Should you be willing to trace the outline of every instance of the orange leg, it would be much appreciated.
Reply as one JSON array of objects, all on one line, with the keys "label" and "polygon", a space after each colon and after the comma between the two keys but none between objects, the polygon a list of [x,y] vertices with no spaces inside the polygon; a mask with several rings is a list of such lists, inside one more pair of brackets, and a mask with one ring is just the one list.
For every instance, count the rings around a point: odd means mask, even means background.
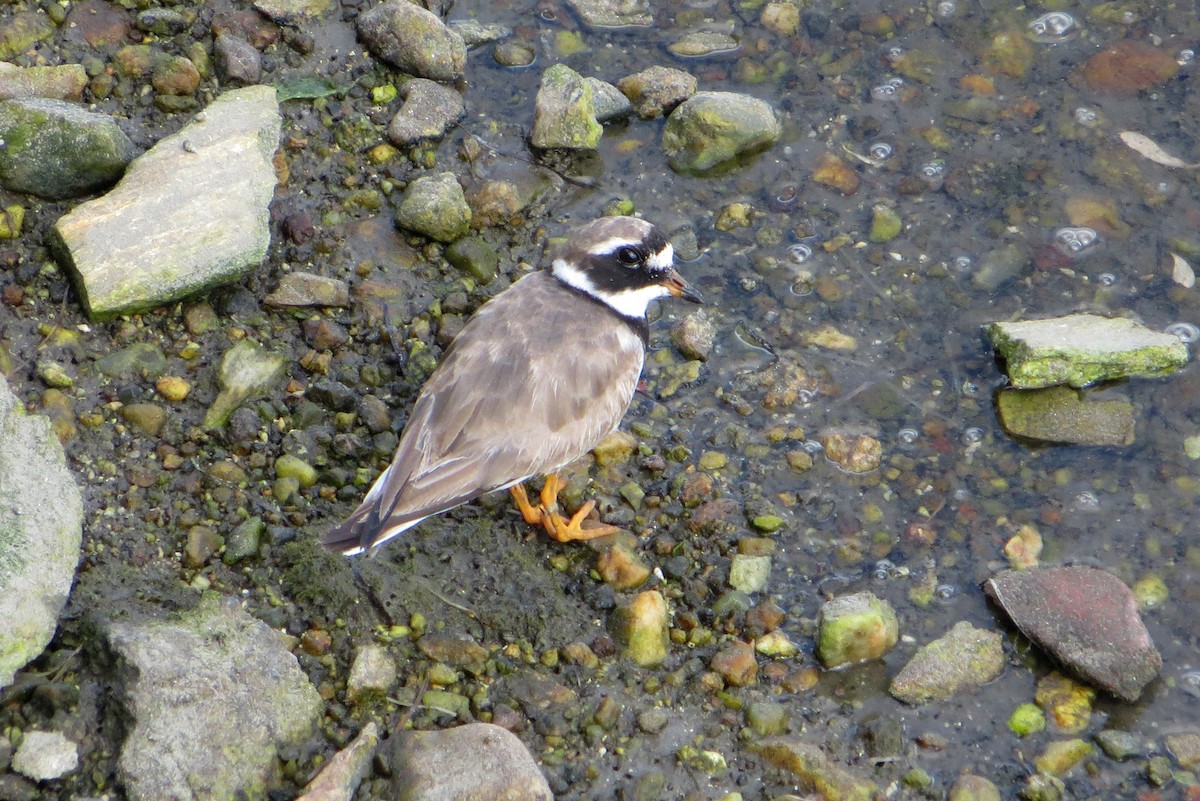
[{"label": "orange leg", "polygon": [[581,527],[584,520],[594,507],[594,501],[586,502],[569,520],[558,511],[557,496],[562,485],[556,473],[546,477],[540,496],[540,503],[536,507],[532,505],[522,484],[510,488],[510,492],[525,521],[531,525],[542,525],[550,537],[558,542],[581,541],[592,539],[614,533],[619,529],[614,526],[604,524],[589,526],[586,530]]}]

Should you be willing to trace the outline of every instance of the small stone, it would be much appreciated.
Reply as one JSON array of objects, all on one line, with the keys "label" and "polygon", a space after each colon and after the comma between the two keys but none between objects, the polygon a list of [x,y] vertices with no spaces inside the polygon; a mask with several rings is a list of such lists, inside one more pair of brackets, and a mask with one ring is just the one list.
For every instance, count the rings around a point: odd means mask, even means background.
[{"label": "small stone", "polygon": [[361,647],[353,660],[347,682],[347,698],[352,704],[381,699],[389,693],[397,680],[397,665],[384,647],[372,642]]},{"label": "small stone", "polygon": [[1097,393],[1060,386],[1051,386],[1039,389],[1006,389],[998,393],[995,398],[998,419],[1008,434],[1036,441],[1082,445],[1122,447],[1131,445],[1135,441],[1136,423],[1132,401],[1124,395],[1111,391]]},{"label": "small stone", "polygon": [[493,48],[493,59],[499,66],[521,68],[533,64],[537,56],[537,50],[527,42],[506,42],[498,44]]},{"label": "small stone", "polygon": [[727,92],[700,92],[691,96],[671,112],[663,129],[661,145],[673,170],[686,173],[703,173],[759,152],[771,146],[781,136],[782,128],[770,104],[749,95]]},{"label": "small stone", "polygon": [[758,701],[750,704],[746,711],[746,724],[758,737],[785,734],[790,720],[790,715],[785,705],[776,702],[766,701]]},{"label": "small stone", "polygon": [[1139,610],[1143,612],[1161,607],[1169,600],[1169,591],[1162,577],[1154,574],[1150,574],[1139,579],[1132,587],[1132,591],[1138,603]]},{"label": "small stone", "polygon": [[121,416],[131,427],[140,432],[149,436],[158,436],[166,420],[166,411],[162,406],[152,403],[135,403],[126,405],[121,408]]},{"label": "small stone", "polygon": [[1036,704],[1026,703],[1018,706],[1009,717],[1008,728],[1019,737],[1024,737],[1044,730],[1046,726],[1046,720],[1044,712]]},{"label": "small stone", "polygon": [[739,687],[751,685],[757,680],[758,666],[752,644],[737,640],[731,642],[716,653],[710,661],[710,668],[722,678],[726,685]]},{"label": "small stone", "polygon": [[640,593],[627,603],[617,608],[614,614],[615,632],[624,645],[623,654],[637,665],[644,667],[653,667],[662,663],[667,657],[669,625],[666,600],[658,591],[649,590]]},{"label": "small stone", "polygon": [[592,452],[597,465],[604,467],[612,467],[621,465],[628,462],[637,448],[637,439],[632,434],[622,431],[614,431],[606,436],[594,447]]},{"label": "small stone", "polygon": [[459,34],[445,25],[437,15],[426,9],[404,0],[388,0],[359,15],[357,24],[360,37],[374,55],[412,75],[437,81],[454,81],[463,76],[466,60],[466,45]]},{"label": "small stone", "polygon": [[12,757],[12,770],[37,781],[49,781],[58,779],[72,772],[78,767],[79,757],[77,745],[58,732],[28,731],[24,735],[21,743]]},{"label": "small stone", "polygon": [[1002,32],[994,36],[984,53],[982,60],[986,69],[993,73],[999,73],[1015,78],[1022,78],[1034,60],[1035,53],[1031,45],[1022,32]]},{"label": "small stone", "polygon": [[821,608],[818,618],[818,657],[830,669],[880,658],[898,642],[898,622],[894,611],[890,605],[869,592],[861,592],[827,601]]},{"label": "small stone", "polygon": [[408,146],[424,140],[441,138],[449,128],[465,115],[465,106],[461,95],[453,89],[424,78],[413,78],[405,83],[400,90],[406,101],[388,125],[388,138],[398,146]]},{"label": "small stone", "polygon": [[156,381],[155,387],[157,392],[161,397],[170,402],[180,402],[186,399],[191,390],[191,384],[185,379],[178,376],[164,376]]},{"label": "small stone", "polygon": [[836,156],[828,153],[822,157],[822,161],[813,172],[812,177],[815,182],[836,189],[844,195],[852,195],[857,189],[860,183],[860,179],[856,171],[848,164]]},{"label": "small stone", "polygon": [[1173,55],[1143,40],[1130,38],[1118,40],[1102,51],[1093,55],[1079,67],[1076,74],[1090,88],[1118,95],[1131,96],[1142,90],[1164,83],[1174,77],[1180,67]]},{"label": "small stone", "polygon": [[769,2],[764,5],[760,15],[760,21],[764,28],[782,36],[791,36],[798,33],[800,25],[800,7],[796,3],[788,2]]},{"label": "small stone", "polygon": [[885,243],[896,237],[901,231],[903,227],[902,220],[894,208],[886,204],[876,204],[873,208],[868,240],[874,243]]},{"label": "small stone", "polygon": [[806,792],[817,793],[826,798],[844,801],[870,801],[877,796],[878,789],[875,784],[842,767],[825,753],[821,746],[806,742],[796,737],[781,736],[767,738],[751,745],[751,749],[763,757],[766,762],[796,776],[798,785]]},{"label": "small stone", "polygon": [[1119,761],[1142,755],[1144,751],[1137,739],[1132,733],[1114,729],[1105,729],[1095,734],[1094,739],[1107,756],[1112,759]]},{"label": "small stone", "polygon": [[650,575],[650,569],[638,555],[621,543],[616,543],[600,555],[596,567],[605,582],[619,590],[632,590],[644,584]]},{"label": "small stone", "polygon": [[994,783],[984,777],[973,774],[962,774],[955,781],[949,790],[947,801],[1001,801],[1001,795]]},{"label": "small stone", "polygon": [[593,112],[596,120],[602,124],[627,117],[633,112],[633,106],[617,87],[610,83],[589,76],[584,79],[592,88],[592,96]]},{"label": "small stone", "polygon": [[713,350],[716,338],[716,327],[704,311],[698,311],[688,315],[672,327],[670,336],[673,344],[686,359],[705,361]]},{"label": "small stone", "polygon": [[480,237],[471,236],[458,239],[446,248],[445,257],[451,265],[473,278],[481,285],[486,285],[494,279],[498,271],[499,259],[496,249]]},{"label": "small stone", "polygon": [[1071,740],[1055,741],[1048,744],[1045,750],[1034,761],[1035,766],[1039,772],[1055,777],[1062,777],[1093,752],[1093,745],[1079,738]]},{"label": "small stone", "polygon": [[471,222],[471,208],[467,203],[461,186],[453,173],[444,172],[434,175],[421,177],[409,183],[404,192],[396,211],[395,219],[398,226],[441,242],[451,242],[468,232]]},{"label": "small stone", "polygon": [[243,521],[230,532],[225,539],[225,549],[223,555],[223,562],[228,565],[237,564],[256,555],[261,544],[266,530],[265,525],[261,517],[256,516]]},{"label": "small stone", "polygon": [[224,544],[224,539],[211,528],[200,524],[189,529],[184,551],[184,567],[195,569],[203,566],[220,551]]},{"label": "small stone", "polygon": [[660,707],[654,707],[639,713],[637,720],[639,729],[648,734],[657,734],[667,727],[670,721],[670,717],[667,711]]},{"label": "small stone", "polygon": [[17,239],[20,235],[26,211],[22,205],[13,204],[0,209],[0,239],[10,240]]},{"label": "small stone", "polygon": [[1038,680],[1035,690],[1035,701],[1046,713],[1059,731],[1069,734],[1082,732],[1088,727],[1096,694],[1095,690],[1057,672],[1052,672]]},{"label": "small stone", "polygon": [[226,424],[231,414],[247,400],[267,394],[279,383],[287,369],[287,361],[282,355],[269,352],[248,340],[241,340],[223,355],[218,374],[218,381],[221,391],[206,413],[204,421],[205,428],[219,428]]},{"label": "small stone", "polygon": [[740,48],[740,41],[735,36],[718,31],[695,30],[684,34],[667,47],[669,52],[682,58],[699,58],[734,52]]},{"label": "small stone", "polygon": [[1190,771],[1200,767],[1200,735],[1191,732],[1175,735],[1167,735],[1164,739],[1167,748],[1181,768]]},{"label": "small stone", "polygon": [[167,95],[180,96],[190,95],[195,92],[199,85],[201,78],[199,71],[191,60],[183,56],[174,56],[162,62],[154,71],[151,82],[156,92]]},{"label": "small stone", "polygon": [[266,305],[277,307],[346,307],[350,305],[349,286],[345,281],[300,271],[286,273],[277,287],[264,301]]},{"label": "small stone", "polygon": [[325,318],[312,317],[304,321],[303,328],[305,339],[311,347],[319,351],[329,351],[338,350],[349,342],[350,336],[345,327],[335,321]]},{"label": "small stone", "polygon": [[863,434],[852,434],[837,432],[831,432],[821,436],[821,443],[827,458],[842,469],[852,473],[865,473],[878,469],[882,456],[882,443],[873,437]]},{"label": "small stone", "polygon": [[62,363],[54,361],[39,361],[36,368],[37,376],[49,387],[63,389],[72,387],[75,382]]},{"label": "small stone", "polygon": [[730,571],[729,583],[732,588],[741,592],[752,593],[765,589],[769,581],[772,565],[772,559],[768,556],[749,556],[741,554],[732,556]]},{"label": "small stone", "polygon": [[249,85],[258,83],[262,76],[262,57],[259,51],[249,42],[238,35],[227,30],[222,30],[216,37],[213,45],[215,60],[218,72],[225,81],[234,81]]},{"label": "small stone", "polygon": [[799,654],[799,648],[786,634],[779,630],[775,630],[767,633],[755,640],[754,647],[756,652],[768,657],[782,659],[794,657]]},{"label": "small stone", "polygon": [[554,64],[544,72],[535,100],[533,127],[530,136],[530,142],[534,148],[547,149],[591,150],[596,148],[603,134],[603,128],[596,119],[593,101],[593,88],[581,75],[563,64]]},{"label": "small stone", "polygon": [[617,82],[617,88],[628,98],[639,117],[643,119],[654,119],[670,112],[696,92],[698,82],[695,76],[681,70],[659,66],[655,66],[641,72],[624,77]]},{"label": "small stone", "polygon": [[302,487],[311,487],[316,483],[318,478],[317,471],[310,465],[298,457],[288,454],[283,454],[275,461],[275,471],[278,478],[295,478]]},{"label": "small stone", "polygon": [[892,681],[889,692],[898,699],[911,704],[921,704],[931,700],[947,698],[965,689],[977,687],[995,679],[1003,672],[1005,661],[1000,634],[977,629],[968,622],[960,621],[940,638],[922,646]]}]

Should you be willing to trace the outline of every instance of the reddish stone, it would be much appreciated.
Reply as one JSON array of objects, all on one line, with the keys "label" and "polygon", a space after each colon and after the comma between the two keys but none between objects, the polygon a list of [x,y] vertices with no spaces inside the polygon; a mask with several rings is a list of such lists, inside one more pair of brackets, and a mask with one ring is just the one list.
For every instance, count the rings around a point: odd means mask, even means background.
[{"label": "reddish stone", "polygon": [[126,42],[132,26],[132,17],[128,12],[116,5],[102,0],[83,0],[72,5],[63,28],[65,32],[64,37],[67,41],[75,43],[82,42],[93,48],[101,48]]},{"label": "reddish stone", "polygon": [[1129,95],[1167,81],[1175,75],[1179,66],[1174,56],[1159,49],[1144,41],[1128,39],[1119,41],[1091,57],[1079,68],[1077,73],[1086,85],[1093,89],[1119,94]]}]

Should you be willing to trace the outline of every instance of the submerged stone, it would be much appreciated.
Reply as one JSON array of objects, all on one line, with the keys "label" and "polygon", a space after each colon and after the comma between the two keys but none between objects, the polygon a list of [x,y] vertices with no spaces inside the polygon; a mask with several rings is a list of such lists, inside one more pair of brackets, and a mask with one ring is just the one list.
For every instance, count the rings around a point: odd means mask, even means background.
[{"label": "submerged stone", "polygon": [[1139,615],[1137,601],[1130,589],[1117,577],[1100,569],[1081,566],[1002,571],[984,584],[984,592],[995,601],[1026,636],[1088,681],[1127,701],[1135,701],[1162,667],[1162,660]]},{"label": "submerged stone", "polygon": [[462,77],[465,68],[466,46],[460,34],[446,26],[436,14],[406,0],[389,0],[360,15],[357,23],[360,37],[371,52],[379,58],[414,76],[440,81],[452,81]]},{"label": "submerged stone", "polygon": [[596,119],[593,86],[578,73],[563,64],[555,64],[544,72],[536,97],[533,126],[529,141],[535,148],[585,150],[595,149],[603,134],[603,128]]},{"label": "submerged stone", "polygon": [[702,173],[769,148],[781,136],[782,128],[770,104],[751,96],[728,92],[699,92],[683,102],[668,117],[662,136],[662,147],[673,170],[688,173]]},{"label": "submerged stone", "polygon": [[817,745],[808,743],[794,737],[783,736],[767,738],[751,746],[751,750],[759,754],[769,763],[796,776],[799,785],[806,792],[814,792],[824,798],[842,801],[870,801],[875,798],[878,788],[874,783],[851,772],[837,764]]},{"label": "submerged stone", "polygon": [[1128,446],[1135,441],[1135,422],[1132,403],[1128,397],[1106,395],[1102,398],[1093,398],[1090,392],[1059,386],[1029,390],[1007,389],[997,394],[996,403],[999,420],[1008,434],[1044,442],[1106,446]]},{"label": "submerged stone", "polygon": [[879,658],[894,647],[898,639],[898,620],[891,605],[869,592],[861,592],[827,601],[821,608],[818,618],[818,632],[817,655],[827,668],[838,668]]},{"label": "submerged stone", "polygon": [[985,326],[985,332],[998,352],[1006,361],[1006,370],[1014,386],[1020,388],[1037,388],[1061,384],[1081,388],[1097,382],[1131,376],[1158,376],[1170,374],[1188,363],[1188,349],[1177,336],[1153,331],[1128,318],[1107,318],[1090,314],[1076,314],[1054,319],[995,323]]},{"label": "submerged stone", "polygon": [[984,684],[998,677],[1003,670],[1005,662],[1000,633],[979,630],[966,621],[960,621],[942,637],[923,646],[893,680],[889,689],[892,695],[908,704],[920,704],[931,700],[948,698],[962,690]]},{"label": "submerged stone", "polygon": [[570,5],[587,26],[599,28],[643,27],[652,25],[654,20],[649,0],[568,0]]},{"label": "submerged stone", "polygon": [[434,175],[423,176],[409,183],[396,210],[395,220],[398,227],[415,232],[441,242],[451,242],[468,232],[472,217],[471,209],[467,202],[462,188],[454,174],[449,171]]},{"label": "submerged stone", "polygon": [[233,412],[249,399],[267,394],[282,378],[287,368],[286,359],[281,355],[269,352],[248,340],[241,340],[223,355],[217,380],[222,389],[206,413],[204,421],[205,428],[216,428],[224,426]]}]

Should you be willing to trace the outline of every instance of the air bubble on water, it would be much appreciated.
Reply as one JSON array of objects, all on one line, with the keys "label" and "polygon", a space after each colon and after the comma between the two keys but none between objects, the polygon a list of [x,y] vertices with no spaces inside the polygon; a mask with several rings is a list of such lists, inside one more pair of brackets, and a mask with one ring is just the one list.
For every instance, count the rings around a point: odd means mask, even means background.
[{"label": "air bubble on water", "polygon": [[1178,682],[1181,689],[1186,693],[1193,696],[1200,697],[1200,670],[1190,670],[1181,674]]},{"label": "air bubble on water", "polygon": [[904,573],[892,561],[885,559],[881,559],[875,563],[872,574],[876,581],[882,581],[898,577]]},{"label": "air bubble on water", "polygon": [[797,398],[801,403],[806,404],[812,402],[818,394],[815,390],[800,389],[797,393]]},{"label": "air bubble on water", "polygon": [[1064,254],[1073,257],[1079,257],[1085,254],[1101,240],[1094,229],[1083,227],[1066,227],[1057,230],[1054,235],[1054,245]]},{"label": "air bubble on water", "polygon": [[920,167],[920,172],[923,178],[928,179],[940,178],[944,175],[946,168],[945,162],[939,159],[927,162]]},{"label": "air bubble on water", "polygon": [[786,252],[789,260],[795,264],[802,264],[808,261],[812,258],[814,252],[811,246],[803,243],[797,243],[788,247]]},{"label": "air bubble on water", "polygon": [[768,191],[767,206],[771,211],[784,212],[795,206],[800,196],[799,185],[794,181],[786,180],[774,186]]},{"label": "air bubble on water", "polygon": [[958,4],[953,0],[943,0],[937,3],[935,11],[936,15],[940,17],[947,18],[955,16],[958,10]]},{"label": "air bubble on water", "polygon": [[982,441],[984,437],[984,432],[982,428],[976,427],[971,427],[964,430],[962,436],[962,442],[967,445],[978,443]]},{"label": "air bubble on water", "polygon": [[1102,273],[1097,276],[1097,282],[1104,287],[1111,287],[1116,283],[1117,277],[1111,273]]},{"label": "air bubble on water", "polygon": [[894,148],[888,142],[876,142],[869,147],[868,152],[871,157],[877,161],[885,161],[891,157],[894,153]]},{"label": "air bubble on water", "polygon": [[807,278],[799,278],[792,283],[790,288],[791,294],[801,297],[806,297],[810,295],[814,292],[814,287],[812,281]]},{"label": "air bubble on water", "polygon": [[1077,511],[1090,512],[1100,510],[1101,502],[1098,496],[1094,493],[1090,491],[1083,491],[1077,495],[1073,502],[1073,506]]},{"label": "air bubble on water", "polygon": [[902,428],[897,433],[897,437],[900,442],[904,444],[913,444],[919,437],[919,432],[913,428]]},{"label": "air bubble on water", "polygon": [[898,58],[902,56],[904,52],[903,48],[896,46],[888,49],[888,57],[893,60]]},{"label": "air bubble on water", "polygon": [[961,386],[962,395],[973,396],[979,394],[980,388],[978,384],[969,380],[964,380]]},{"label": "air bubble on water", "polygon": [[1068,13],[1060,11],[1053,11],[1041,16],[1029,23],[1028,29],[1032,38],[1036,41],[1042,43],[1056,43],[1066,41],[1076,33],[1076,22],[1073,16]]},{"label": "air bubble on water", "polygon": [[1073,115],[1075,120],[1078,124],[1090,127],[1094,125],[1098,119],[1098,114],[1095,110],[1085,106],[1080,106],[1074,110]]},{"label": "air bubble on water", "polygon": [[935,587],[934,593],[935,597],[940,600],[948,600],[958,595],[959,590],[954,584],[940,584]]},{"label": "air bubble on water", "polygon": [[899,100],[899,90],[904,84],[903,78],[893,77],[883,83],[871,89],[871,95],[874,100],[889,102]]},{"label": "air bubble on water", "polygon": [[1176,58],[1177,63],[1181,66],[1189,65],[1195,60],[1195,50],[1188,48],[1186,48],[1179,51]]},{"label": "air bubble on water", "polygon": [[961,273],[965,273],[970,272],[974,265],[974,259],[970,256],[965,254],[961,254],[954,257],[951,262],[955,270]]},{"label": "air bubble on water", "polygon": [[[818,440],[807,440],[801,444],[801,449],[812,456],[823,452],[823,446]],[[807,400],[812,400],[812,393],[809,393]],[[802,393],[807,392],[802,389]]]},{"label": "air bubble on water", "polygon": [[1173,335],[1180,339],[1184,344],[1191,344],[1200,339],[1200,328],[1193,324],[1185,322],[1178,322],[1167,326],[1164,330],[1164,333]]}]

